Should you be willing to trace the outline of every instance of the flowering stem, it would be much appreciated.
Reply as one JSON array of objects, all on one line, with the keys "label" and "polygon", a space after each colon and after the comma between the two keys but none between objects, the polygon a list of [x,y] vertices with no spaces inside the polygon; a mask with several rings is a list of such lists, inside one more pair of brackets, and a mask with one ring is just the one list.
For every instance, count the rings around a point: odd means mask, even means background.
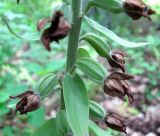
[{"label": "flowering stem", "polygon": [[77,52],[79,39],[80,32],[81,28],[81,24],[82,18],[80,15],[81,15],[82,5],[82,0],[72,0],[72,5],[73,17],[71,31],[70,29],[69,35],[68,46],[67,53],[67,57],[66,72],[69,72],[71,70],[75,63],[76,59]]},{"label": "flowering stem", "polygon": [[[73,72],[74,66],[76,65],[74,65],[76,61],[77,50],[78,48],[79,38],[81,27],[81,25],[82,17],[80,17],[82,8],[82,0],[72,0],[72,10],[73,14],[72,25],[71,29],[69,33],[68,45],[67,54],[66,71],[66,73]],[[65,107],[64,103],[63,90],[61,90],[61,109],[64,109]]]}]

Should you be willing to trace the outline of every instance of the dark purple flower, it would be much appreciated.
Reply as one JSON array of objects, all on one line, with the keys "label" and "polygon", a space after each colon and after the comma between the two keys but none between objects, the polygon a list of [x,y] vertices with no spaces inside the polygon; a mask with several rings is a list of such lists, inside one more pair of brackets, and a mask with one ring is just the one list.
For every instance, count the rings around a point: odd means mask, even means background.
[{"label": "dark purple flower", "polygon": [[108,63],[109,63],[111,67],[116,68],[120,68],[124,73],[125,71],[124,67],[125,61],[125,57],[127,57],[127,56],[124,52],[120,51],[111,51],[110,53],[110,57],[108,59]]},{"label": "dark purple flower", "polygon": [[31,112],[36,110],[40,107],[41,103],[40,105],[41,102],[39,94],[36,93],[30,90],[28,91],[27,91],[23,93],[16,96],[10,96],[11,99],[20,99],[20,100],[16,105],[16,107],[15,112],[19,111],[21,115],[22,114],[27,114],[27,112]]},{"label": "dark purple flower", "polygon": [[151,9],[141,0],[125,0],[123,4],[123,7],[125,11],[132,19],[137,20],[143,16],[144,17],[150,20],[151,20],[150,15],[155,14],[155,11]]},{"label": "dark purple flower", "polygon": [[109,113],[106,117],[105,119],[105,123],[108,127],[117,131],[123,132],[127,134],[126,129],[125,121],[123,117],[118,114],[114,113]]},{"label": "dark purple flower", "polygon": [[104,92],[109,95],[114,97],[118,97],[123,100],[125,100],[125,95],[127,95],[129,99],[129,102],[132,103],[133,103],[133,95],[131,91],[131,86],[127,83],[126,79],[127,80],[135,78],[131,75],[123,73],[117,72],[113,72],[115,73],[110,74],[107,78],[104,83]]},{"label": "dark purple flower", "polygon": [[68,34],[71,27],[69,23],[70,22],[67,22],[64,18],[64,16],[62,12],[60,11],[56,11],[52,19],[47,18],[43,19],[40,21],[39,22],[37,26],[38,30],[41,30],[47,22],[51,22],[51,23],[50,27],[46,28],[43,32],[41,36],[41,41],[46,49],[49,51],[51,50],[50,45],[50,43],[54,41],[58,43],[60,39],[61,39],[65,38]]},{"label": "dark purple flower", "polygon": [[37,24],[37,30],[39,31],[43,29],[46,24],[51,22],[51,21],[50,17],[48,17],[41,19]]}]

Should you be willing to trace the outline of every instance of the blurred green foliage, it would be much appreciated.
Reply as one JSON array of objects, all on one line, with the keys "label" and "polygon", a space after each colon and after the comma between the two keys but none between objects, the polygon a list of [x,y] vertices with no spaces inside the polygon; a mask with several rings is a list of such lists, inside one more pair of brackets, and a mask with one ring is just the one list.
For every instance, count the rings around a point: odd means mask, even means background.
[{"label": "blurred green foliage", "polygon": [[[47,52],[39,41],[37,42],[29,42],[18,39],[11,34],[9,32],[5,26],[1,21],[0,24],[0,94],[0,128],[6,120],[6,116],[9,112],[9,108],[6,108],[6,103],[10,104],[7,106],[11,107],[15,104],[9,102],[9,95],[15,95],[24,91],[28,88],[33,86],[36,81],[42,76],[50,72],[54,72],[55,73],[61,69],[63,70],[65,66],[65,58],[67,39],[61,41],[59,45],[54,42],[52,48],[52,52]],[[137,21],[132,21],[130,18],[123,14],[118,15],[110,14],[99,9],[94,9],[90,11],[88,15],[100,21],[100,23],[112,30],[117,34],[122,37],[126,37],[131,41],[146,41],[150,43],[150,45],[144,47],[132,49],[121,47],[113,43],[109,43],[113,48],[117,47],[120,49],[125,50],[130,57],[128,57],[129,63],[127,63],[127,71],[130,73],[145,77],[147,79],[146,83],[147,87],[145,91],[146,95],[149,100],[160,97],[159,91],[160,87],[158,83],[160,82],[160,42],[159,38],[160,32],[160,2],[155,0],[146,0],[152,7],[157,13],[153,18],[152,22],[149,22],[144,19]],[[55,4],[59,2],[58,0],[47,0],[43,1],[37,0],[22,0],[20,5],[16,4],[16,0],[0,0],[0,15],[5,15],[10,23],[12,27],[17,33],[22,34],[29,34],[37,31],[35,26],[40,19],[51,15],[52,8]],[[18,116],[16,122],[17,125],[9,124],[11,125],[6,125],[1,129],[3,136],[27,136],[31,133],[44,122],[45,114],[44,106],[37,111],[32,113],[27,116]],[[92,88],[88,90],[91,90],[95,89],[95,84],[88,82],[87,87]],[[93,50],[86,47],[86,48],[93,56],[97,57],[97,54]],[[82,33],[84,33],[88,28],[84,22],[83,24]],[[156,94],[151,92],[156,89],[158,90]],[[28,127],[22,127],[22,124],[26,126]]]},{"label": "blurred green foliage", "polygon": [[[42,76],[50,72],[55,72],[63,68],[64,68],[65,60],[62,53],[65,49],[64,40],[62,46],[54,45],[54,51],[50,53],[46,51],[39,41],[37,42],[29,42],[21,40],[15,37],[10,33],[6,27],[3,22],[0,22],[0,34],[1,32],[0,41],[0,76],[1,74],[0,83],[0,135],[3,134],[3,136],[14,136],[12,135],[21,136],[27,136],[31,134],[35,129],[44,123],[45,113],[45,109],[43,107],[36,111],[27,115],[22,116],[18,116],[16,120],[9,119],[10,108],[14,107],[16,102],[15,101],[11,102],[9,100],[9,95],[16,95],[26,90],[30,87],[33,87],[34,83]],[[7,19],[14,31],[20,35],[23,34],[29,35],[31,33],[37,32],[36,25],[40,19],[50,15],[53,7],[55,3],[58,3],[58,1],[45,0],[45,2],[34,0],[21,1],[20,5],[17,4],[15,0],[2,0],[0,3],[0,16],[4,15]]]}]

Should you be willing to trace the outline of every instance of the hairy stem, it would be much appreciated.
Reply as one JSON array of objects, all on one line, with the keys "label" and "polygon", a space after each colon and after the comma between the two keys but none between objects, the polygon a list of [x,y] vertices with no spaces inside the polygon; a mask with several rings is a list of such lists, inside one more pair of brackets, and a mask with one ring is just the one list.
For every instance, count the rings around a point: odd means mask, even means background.
[{"label": "hairy stem", "polygon": [[78,47],[79,38],[81,27],[81,23],[82,19],[80,15],[81,15],[82,5],[82,0],[72,0],[72,8],[73,14],[72,27],[69,33],[68,47],[67,52],[67,57],[66,72],[69,72],[72,68],[74,65],[76,60],[76,56]]},{"label": "hairy stem", "polygon": [[[67,54],[66,71],[67,73],[71,71],[72,71],[73,68],[76,60],[77,51],[78,47],[80,31],[81,30],[81,26],[82,16],[81,18],[80,14],[81,16],[82,0],[72,0],[72,10],[73,14],[72,25],[71,29],[69,33],[68,45]],[[61,109],[64,109],[65,107],[63,94],[63,90],[61,90]]]}]

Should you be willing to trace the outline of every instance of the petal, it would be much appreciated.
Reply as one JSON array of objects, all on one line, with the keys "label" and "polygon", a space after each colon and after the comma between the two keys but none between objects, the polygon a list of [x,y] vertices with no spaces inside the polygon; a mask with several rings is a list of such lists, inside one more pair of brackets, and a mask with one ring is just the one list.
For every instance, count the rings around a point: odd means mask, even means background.
[{"label": "petal", "polygon": [[[69,29],[69,27],[64,27],[66,28],[59,28],[56,30],[51,34],[51,38],[58,37],[58,36],[62,38],[61,39],[67,36],[69,32],[70,27]],[[53,39],[53,41],[54,41],[54,40]]]},{"label": "petal", "polygon": [[126,125],[125,125],[123,117],[115,113],[111,113],[107,115],[105,119],[105,121],[106,125],[112,129],[117,130],[115,131],[120,131],[126,133]]},{"label": "petal", "polygon": [[24,113],[25,113],[37,110],[40,106],[41,104],[40,96],[37,94],[33,94],[35,95],[31,95],[27,97],[27,104],[24,108]]},{"label": "petal", "polygon": [[60,20],[57,28],[53,31],[51,27],[50,29],[51,37],[52,41],[57,41],[66,37],[68,34],[71,27],[69,23],[68,22],[64,20],[64,17],[60,17]]},{"label": "petal", "polygon": [[49,51],[51,50],[50,43],[50,37],[49,28],[48,28],[44,30],[41,36],[41,41],[46,49]]},{"label": "petal", "polygon": [[125,121],[124,117],[116,113],[109,113],[108,116],[111,116],[124,122],[125,122]]},{"label": "petal", "polygon": [[35,93],[34,92],[30,90],[29,91],[25,91],[25,92],[20,94],[16,96],[10,96],[11,99],[18,99],[16,98],[23,99],[25,97],[26,97],[30,95]]},{"label": "petal", "polygon": [[108,76],[110,77],[108,78],[113,79],[111,78],[115,79],[120,80],[125,80],[134,79],[134,76],[130,74],[123,73],[119,72],[114,72]]},{"label": "petal", "polygon": [[125,96],[120,95],[119,98],[120,99],[124,102],[126,102],[126,100]]},{"label": "petal", "polygon": [[24,98],[16,104],[16,107],[15,112],[19,111],[21,113],[19,114],[24,114],[24,106],[28,105],[27,104],[27,98],[26,97]]},{"label": "petal", "polygon": [[130,16],[133,20],[137,20],[141,18],[143,16],[137,13],[127,12],[128,16]]},{"label": "petal", "polygon": [[130,104],[132,104],[134,100],[133,93],[130,91],[127,92],[128,99]]},{"label": "petal", "polygon": [[111,67],[115,68],[119,68],[123,71],[121,72],[125,72],[124,65],[125,64],[121,64],[116,61],[110,57],[108,59],[107,57],[108,63],[109,63]]},{"label": "petal", "polygon": [[124,82],[122,83],[124,88],[125,88],[126,92],[126,94],[128,97],[129,103],[132,104],[134,100],[133,93],[131,91],[131,87],[126,81],[122,81]]},{"label": "petal", "polygon": [[121,86],[121,82],[113,79],[109,79],[105,81],[104,90],[105,93],[113,97],[116,97],[125,96],[125,91],[122,85]]},{"label": "petal", "polygon": [[64,14],[60,11],[57,11],[54,13],[54,17],[53,15],[50,28],[51,32],[53,32],[58,28],[60,21],[61,16],[63,18],[64,18],[63,15]]},{"label": "petal", "polygon": [[125,57],[129,57],[128,56],[125,52],[117,50],[113,51],[115,50],[111,51],[111,54],[118,54]]},{"label": "petal", "polygon": [[51,19],[48,17],[41,19],[37,24],[37,29],[38,31],[42,30],[47,23],[51,22]]},{"label": "petal", "polygon": [[156,12],[149,8],[148,7],[145,3],[140,0],[125,0],[124,3],[123,7],[125,11],[132,19],[136,20],[142,17],[143,16],[150,20],[151,20],[150,15],[154,14]]}]

